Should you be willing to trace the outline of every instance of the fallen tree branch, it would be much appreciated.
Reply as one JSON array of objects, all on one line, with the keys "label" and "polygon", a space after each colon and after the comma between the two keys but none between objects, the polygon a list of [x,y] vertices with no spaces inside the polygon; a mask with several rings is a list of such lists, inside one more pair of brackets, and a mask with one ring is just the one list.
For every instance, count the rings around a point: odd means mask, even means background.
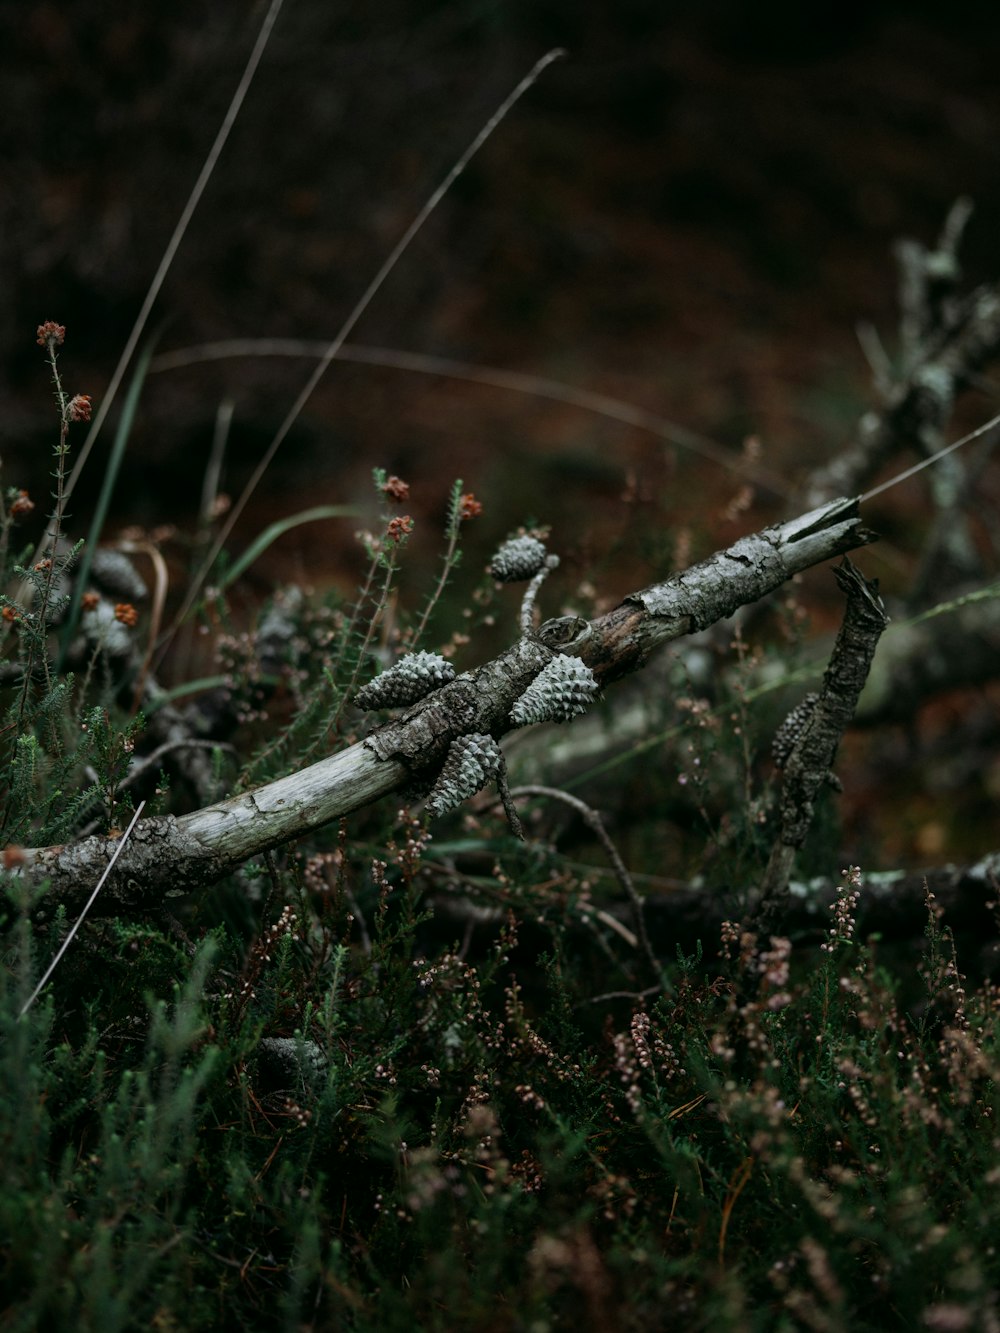
[{"label": "fallen tree branch", "polygon": [[[933,611],[908,622],[893,619],[881,640],[853,718],[853,728],[866,728],[913,719],[927,702],[951,690],[986,684],[996,678],[1000,655],[1000,617],[996,606],[1000,591],[996,583],[972,589]],[[673,729],[664,719],[663,703],[674,668],[671,653],[663,654],[624,686],[615,703],[612,719],[600,713],[589,713],[561,732],[520,732],[506,754],[515,781],[563,786],[571,780],[578,793],[580,777],[596,766],[600,772],[611,759],[629,754],[637,756],[666,743]],[[723,644],[710,630],[677,648],[692,689],[713,698],[727,698],[732,685],[732,670],[717,678],[715,659]],[[741,679],[748,700],[785,687],[784,673],[776,673],[771,658]],[[831,650],[834,637],[809,643],[816,653],[814,674],[817,681],[822,674],[822,654]],[[795,682],[807,679],[801,662],[790,673]]]},{"label": "fallen tree branch", "polygon": [[[962,940],[962,962],[977,965],[969,947],[983,946],[979,966],[995,975],[1000,965],[997,905],[1000,900],[1000,850],[993,850],[971,864],[950,864],[917,870],[863,871],[855,916],[859,941],[876,934],[883,943],[920,940],[928,924],[926,893],[930,890],[947,926]],[[699,878],[642,894],[643,914],[654,953],[661,958],[673,957],[678,948],[687,955],[701,947],[708,958],[718,953],[722,922],[747,920],[747,902],[743,886],[709,886]],[[446,886],[431,890],[428,900],[435,914],[424,929],[445,941],[453,939],[458,925],[482,931],[485,938],[493,938],[506,919],[510,904],[502,888],[492,884],[486,891],[478,879],[449,867]],[[830,875],[791,881],[787,907],[781,919],[781,932],[820,942],[828,938],[832,912],[843,877]],[[605,903],[605,913],[631,928],[635,909],[630,901]],[[756,921],[750,927],[766,936]],[[603,873],[617,878],[612,868]]]},{"label": "fallen tree branch", "polygon": [[[956,251],[972,206],[962,198],[952,208],[936,247],[930,250],[912,239],[900,242],[895,249],[900,268],[900,339],[904,355],[900,376],[894,381],[886,366],[876,374],[877,408],[861,416],[853,443],[811,473],[803,489],[804,503],[814,506],[837,494],[861,494],[885,464],[905,449],[914,447],[926,456],[937,452],[956,397],[1000,351],[1000,284],[983,285],[962,298],[956,293],[961,274]],[[960,549],[956,568],[967,578],[973,553],[966,549],[965,519],[955,507],[962,473],[954,459],[945,469],[937,468],[934,474],[935,503],[951,520],[941,539]]]},{"label": "fallen tree branch", "polygon": [[[797,518],[746,537],[676,576],[625,598],[616,609],[590,622],[574,616],[547,622],[493,660],[450,681],[360,743],[289,776],[181,817],[158,817],[140,822],[101,897],[104,911],[126,911],[154,907],[166,897],[183,894],[215,882],[249,859],[379,800],[442,763],[450,745],[460,736],[481,732],[499,738],[513,728],[510,710],[546,665],[562,652],[579,657],[602,686],[642,667],[658,645],[703,629],[775,590],[795,574],[874,540],[874,535],[861,525],[859,501],[839,498]],[[94,837],[66,846],[18,850],[7,857],[23,884],[52,883],[42,911],[81,902],[114,853],[117,839]]]},{"label": "fallen tree branch", "polygon": [[788,887],[796,852],[803,846],[812,821],[816,798],[822,786],[832,778],[832,767],[842,736],[851,722],[878,643],[888,621],[876,582],[869,583],[846,557],[834,574],[847,599],[844,617],[819,694],[812,698],[797,727],[798,735],[789,737],[789,753],[781,760],[784,771],[780,802],[780,826],[762,882],[754,914],[761,923],[776,919],[787,907]]},{"label": "fallen tree branch", "polygon": [[[956,934],[978,940],[991,955],[982,961],[995,970],[997,931],[996,905],[1000,892],[1000,851],[991,851],[969,866],[948,865],[923,870],[864,873],[856,913],[858,938],[874,934],[897,941],[922,936],[927,924],[926,891],[933,893],[936,904],[943,910],[945,922]],[[709,953],[717,944],[722,921],[742,912],[731,896],[710,892],[696,884],[670,893],[649,894],[644,899],[644,912],[653,947],[662,953],[679,948],[690,951],[701,940]],[[781,926],[783,933],[816,931],[818,937],[825,936],[840,879],[825,877],[803,882],[793,880]],[[619,903],[609,910],[621,919],[630,919],[631,906]]]}]

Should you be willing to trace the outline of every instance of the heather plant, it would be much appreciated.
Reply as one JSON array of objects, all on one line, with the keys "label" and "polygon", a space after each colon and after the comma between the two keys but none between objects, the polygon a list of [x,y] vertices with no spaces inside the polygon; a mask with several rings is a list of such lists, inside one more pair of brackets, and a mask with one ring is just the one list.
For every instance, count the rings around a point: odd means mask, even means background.
[{"label": "heather plant", "polygon": [[990,1327],[994,1302],[997,1009],[995,986],[964,987],[945,924],[929,902],[924,995],[908,1013],[853,920],[861,872],[847,871],[826,930],[795,942],[726,923],[716,950],[664,967],[662,982],[646,999],[598,998],[593,985],[628,977],[627,949],[612,931],[599,944],[563,902],[531,898],[533,946],[522,944],[518,885],[510,883],[507,919],[481,954],[431,942],[421,880],[433,869],[434,844],[419,821],[403,817],[383,856],[365,860],[346,843],[287,868],[250,946],[215,926],[198,948],[148,928],[93,931],[36,1007],[18,1019],[37,947],[26,914],[12,928],[4,988],[4,1287],[12,1328],[60,1322],[128,1328],[159,1320],[190,1327],[394,1327],[408,1319],[422,1326],[511,1328],[530,1323],[654,1327],[668,1310],[680,1327]]},{"label": "heather plant", "polygon": [[[66,335],[65,327],[49,320],[37,327],[37,343],[44,348],[51,375],[58,418],[58,436],[54,449],[52,510],[36,555],[12,553],[9,540],[16,524],[28,516],[35,507],[27,493],[10,487],[5,498],[2,578],[9,592],[0,593],[4,679],[7,696],[0,745],[0,786],[4,799],[0,834],[15,846],[31,834],[44,841],[56,841],[78,830],[103,804],[106,826],[114,824],[119,789],[134,742],[143,725],[141,716],[130,717],[117,698],[116,668],[137,618],[134,606],[124,600],[113,602],[95,592],[81,593],[77,569],[83,542],[70,543],[65,537],[67,476],[71,427],[91,418],[89,395],[69,395],[63,385],[58,356]],[[57,636],[64,632],[74,604],[82,605],[87,622],[74,656],[83,667],[82,676],[59,668]]]},{"label": "heather plant", "polygon": [[[921,994],[894,978],[856,928],[862,872],[845,871],[826,927],[763,935],[747,914],[675,961],[647,935],[642,896],[596,812],[566,791],[527,786],[513,791],[534,834],[527,844],[502,831],[488,805],[438,828],[404,808],[245,864],[210,894],[181,896],[140,921],[101,914],[80,932],[36,1002],[37,979],[67,933],[67,916],[26,883],[8,883],[3,1001],[2,1130],[7,1177],[0,1276],[11,1326],[384,1327],[658,1326],[667,1310],[678,1327],[990,1327],[995,1303],[994,1182],[998,1003],[993,982],[966,985],[943,911],[928,895]],[[308,757],[317,716],[330,736],[360,722],[352,704],[361,678],[417,642],[403,619],[388,640],[377,634],[407,532],[387,514],[382,538],[363,538],[370,569],[353,608],[281,598],[248,636],[235,638],[224,605],[215,599],[234,735],[265,733],[281,681],[288,680],[293,712],[281,745],[263,748],[234,781],[245,783]],[[729,878],[733,906],[748,907],[738,876],[759,874],[768,795],[757,787],[753,657],[736,638],[732,679],[716,703],[689,691],[676,700],[677,787],[693,794],[712,876]],[[141,726],[115,696],[113,658],[83,679],[107,701],[89,706],[74,678],[53,678],[8,769],[12,828],[56,827],[36,810],[53,772],[41,742],[77,730],[65,771],[83,774],[58,807],[65,834],[122,824]],[[554,799],[598,834],[611,877],[542,838],[536,801]],[[459,485],[453,495],[443,569],[456,568],[458,518],[473,516]],[[528,626],[544,568],[535,574],[520,615]],[[744,799],[739,821],[719,816]]]}]

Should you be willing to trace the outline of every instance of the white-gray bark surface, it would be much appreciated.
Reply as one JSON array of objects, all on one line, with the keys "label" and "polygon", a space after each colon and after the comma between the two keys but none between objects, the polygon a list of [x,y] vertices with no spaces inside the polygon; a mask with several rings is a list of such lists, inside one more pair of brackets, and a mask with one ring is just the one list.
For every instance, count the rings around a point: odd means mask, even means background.
[{"label": "white-gray bark surface", "polygon": [[[327,824],[418,780],[433,777],[455,738],[477,732],[499,738],[512,729],[511,708],[546,665],[561,651],[581,658],[602,686],[642,667],[657,646],[713,624],[774,590],[795,574],[869,542],[875,537],[861,525],[858,500],[836,499],[807,514],[746,537],[678,575],[626,598],[619,607],[592,622],[569,616],[547,622],[489,662],[450,681],[357,744],[289,776],[181,817],[155,817],[138,823],[94,910],[123,911],[153,907],[172,894],[186,893],[220,879],[244,861]],[[52,880],[43,911],[63,903],[70,912],[81,905],[114,852],[115,839],[91,837],[73,845],[21,850],[18,874],[27,883]]]}]

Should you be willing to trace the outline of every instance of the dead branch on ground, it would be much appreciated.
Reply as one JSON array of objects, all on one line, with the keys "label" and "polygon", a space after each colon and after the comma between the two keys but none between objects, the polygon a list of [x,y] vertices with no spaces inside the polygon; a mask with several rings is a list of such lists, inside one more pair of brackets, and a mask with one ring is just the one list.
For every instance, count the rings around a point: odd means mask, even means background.
[{"label": "dead branch on ground", "polygon": [[[839,498],[797,518],[750,535],[671,578],[626,597],[617,608],[590,622],[571,616],[549,621],[488,663],[464,673],[358,743],[299,772],[179,818],[168,816],[141,821],[94,910],[125,912],[152,908],[172,895],[185,894],[219,880],[247,860],[400,790],[418,772],[442,763],[453,740],[476,732],[499,738],[512,729],[511,708],[557,653],[572,652],[604,686],[644,666],[657,646],[710,626],[778,588],[794,575],[875,539],[862,525],[858,501]],[[20,850],[16,857],[17,879],[30,884],[52,881],[44,910],[78,908],[115,851],[114,838],[92,837],[72,845]]]}]

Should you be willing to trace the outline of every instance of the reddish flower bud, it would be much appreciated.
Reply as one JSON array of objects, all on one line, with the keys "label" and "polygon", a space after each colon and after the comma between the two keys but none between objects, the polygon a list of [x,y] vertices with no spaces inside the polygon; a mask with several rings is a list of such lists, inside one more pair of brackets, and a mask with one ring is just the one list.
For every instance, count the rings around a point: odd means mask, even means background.
[{"label": "reddish flower bud", "polygon": [[410,535],[413,529],[413,519],[408,515],[390,520],[386,532],[386,539],[393,544],[399,544]]},{"label": "reddish flower bud", "polygon": [[91,397],[85,394],[77,394],[68,402],[67,413],[69,420],[76,422],[87,421],[91,419],[92,408]]},{"label": "reddish flower bud", "polygon": [[39,346],[59,346],[64,342],[66,330],[64,326],[52,321],[46,321],[37,327],[37,341]]}]

